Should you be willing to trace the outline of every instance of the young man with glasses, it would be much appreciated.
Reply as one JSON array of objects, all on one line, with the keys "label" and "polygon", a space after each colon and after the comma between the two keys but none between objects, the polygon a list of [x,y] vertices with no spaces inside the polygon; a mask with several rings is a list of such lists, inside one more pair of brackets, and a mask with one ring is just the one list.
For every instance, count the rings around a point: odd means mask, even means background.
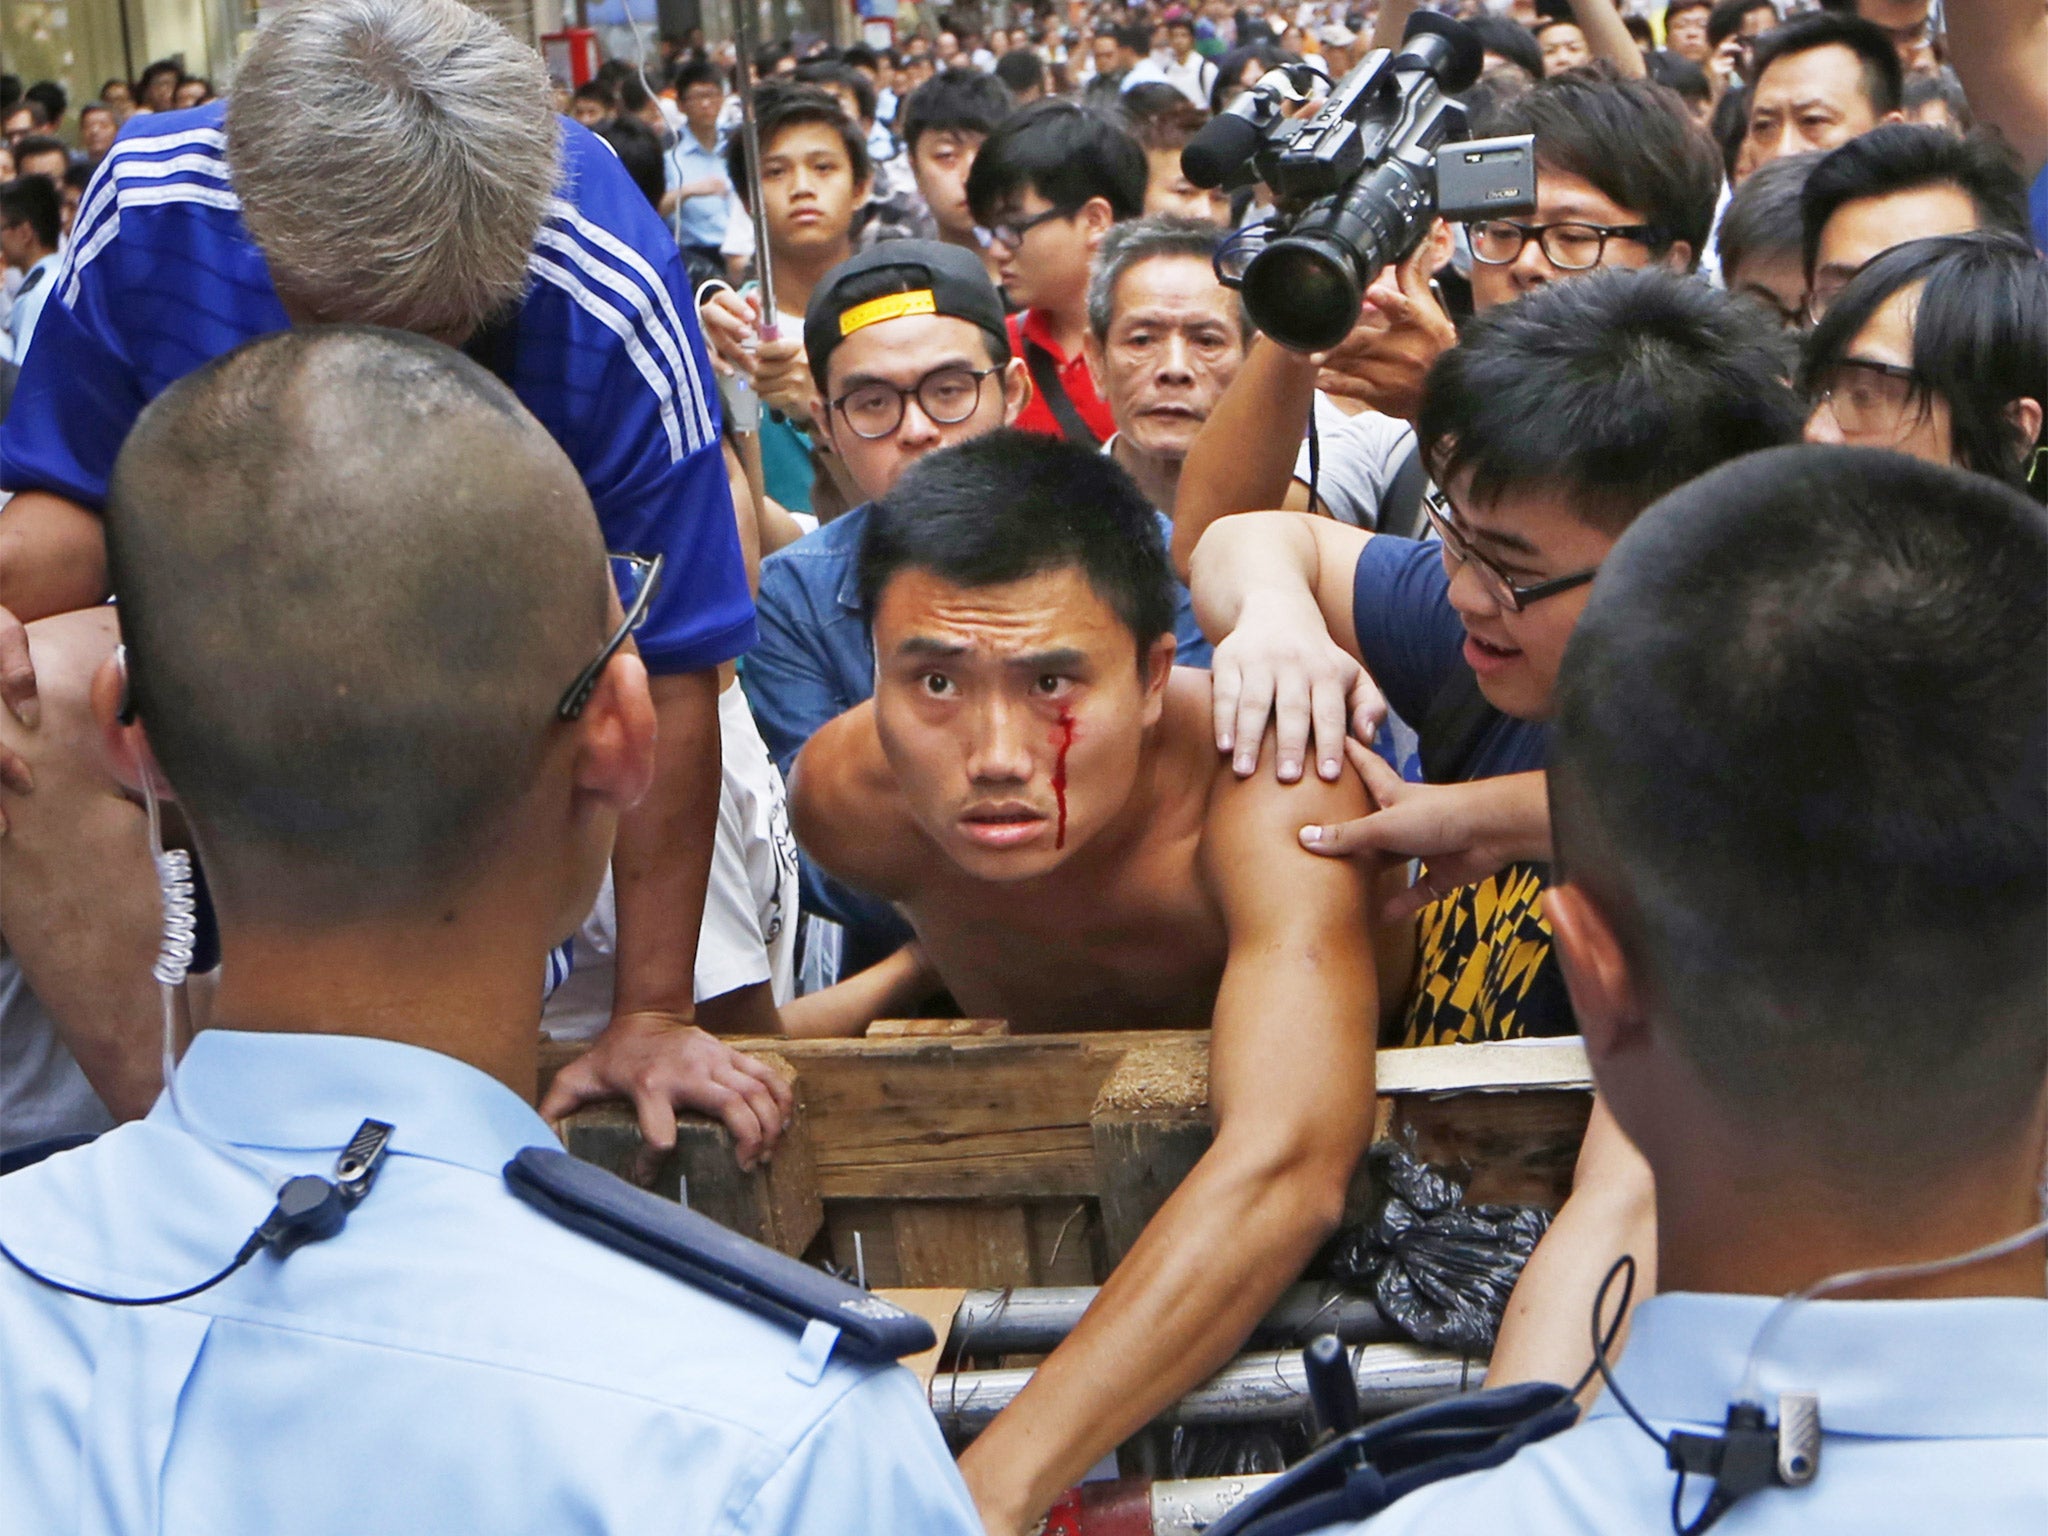
[{"label": "young man with glasses", "polygon": [[1006,120],[981,146],[966,185],[973,216],[992,233],[1003,288],[1010,305],[1023,311],[1009,321],[1012,348],[1025,363],[1035,395],[1016,423],[1020,427],[1096,447],[1109,439],[1116,425],[1085,364],[1089,276],[1094,255],[1112,224],[1142,215],[1149,172],[1144,150],[1123,128],[1068,101],[1041,103]]},{"label": "young man with glasses", "polygon": [[[1416,963],[1396,1043],[1413,1046],[1575,1032],[1542,903],[1552,858],[1544,770],[1558,668],[1602,559],[1634,518],[1659,497],[1738,455],[1797,440],[1801,423],[1774,326],[1743,301],[1670,272],[1616,272],[1549,287],[1478,318],[1430,373],[1417,427],[1423,458],[1441,492],[1425,506],[1441,543],[1398,540],[1297,513],[1262,513],[1224,519],[1206,533],[1192,563],[1198,611],[1217,642],[1214,716],[1220,751],[1261,739],[1270,713],[1297,761],[1310,736],[1325,771],[1349,755],[1379,808],[1361,821],[1301,828],[1302,843],[1322,855],[1422,859],[1422,876],[1381,913],[1386,921],[1416,919]],[[1583,1365],[1586,1303],[1620,1232],[1647,1212],[1626,1156],[1597,1115],[1574,1200],[1560,1216],[1536,1292],[1559,1304],[1512,1308],[1488,1380],[1574,1379]],[[1408,784],[1345,735],[1346,715],[1363,667],[1397,713],[1419,729],[1426,784]]]},{"label": "young man with glasses", "polygon": [[[1013,356],[1000,298],[975,253],[940,242],[893,241],[845,262],[818,286],[805,320],[804,347],[821,402],[819,429],[864,499],[859,506],[763,561],[758,602],[760,641],[748,657],[742,681],[771,754],[785,775],[815,730],[873,694],[874,660],[854,571],[871,501],[887,493],[908,466],[931,452],[1018,422],[1032,394],[1025,363]],[[847,926],[842,974],[883,957],[908,938],[908,930],[885,906],[824,880],[805,863],[805,907]],[[1184,588],[1177,592],[1176,632],[1186,661],[1201,662],[1208,654]]]}]

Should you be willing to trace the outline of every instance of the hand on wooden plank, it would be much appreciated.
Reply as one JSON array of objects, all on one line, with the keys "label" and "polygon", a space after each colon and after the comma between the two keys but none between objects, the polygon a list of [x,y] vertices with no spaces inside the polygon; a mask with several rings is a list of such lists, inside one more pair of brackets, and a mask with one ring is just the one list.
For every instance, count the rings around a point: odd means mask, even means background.
[{"label": "hand on wooden plank", "polygon": [[584,1055],[560,1068],[539,1110],[544,1119],[558,1120],[591,1100],[619,1097],[631,1100],[644,1141],[653,1155],[667,1154],[676,1144],[677,1111],[690,1110],[720,1119],[734,1137],[740,1167],[749,1170],[768,1157],[795,1105],[791,1087],[772,1066],[737,1050],[689,1022],[653,1012],[618,1015]]}]

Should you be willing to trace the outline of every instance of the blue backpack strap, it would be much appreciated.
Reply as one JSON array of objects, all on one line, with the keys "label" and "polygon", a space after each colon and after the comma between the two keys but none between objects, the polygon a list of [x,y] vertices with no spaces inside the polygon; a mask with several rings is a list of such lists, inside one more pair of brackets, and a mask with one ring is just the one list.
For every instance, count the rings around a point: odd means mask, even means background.
[{"label": "blue backpack strap", "polygon": [[1527,1383],[1444,1399],[1376,1421],[1323,1446],[1210,1526],[1205,1536],[1295,1536],[1334,1524],[1367,1519],[1419,1487],[1503,1463],[1526,1445],[1558,1433],[1576,1422],[1577,1410],[1568,1388],[1548,1383]]},{"label": "blue backpack strap", "polygon": [[839,1330],[839,1351],[856,1361],[883,1364],[932,1348],[937,1341],[929,1323],[878,1297],[729,1230],[701,1214],[637,1188],[606,1171],[552,1148],[528,1147],[504,1166],[504,1179],[515,1196],[551,1220],[621,1253],[801,1334],[815,1321]]}]

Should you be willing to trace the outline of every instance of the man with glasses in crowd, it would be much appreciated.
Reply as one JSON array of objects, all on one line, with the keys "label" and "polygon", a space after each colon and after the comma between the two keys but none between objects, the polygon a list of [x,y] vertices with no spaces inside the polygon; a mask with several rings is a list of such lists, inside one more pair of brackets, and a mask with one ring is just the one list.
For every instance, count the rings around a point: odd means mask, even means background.
[{"label": "man with glasses in crowd", "polygon": [[1112,224],[1142,215],[1148,179],[1148,163],[1135,138],[1113,123],[1070,102],[1047,102],[1009,117],[981,146],[967,181],[968,201],[976,219],[991,231],[1003,288],[1011,305],[1022,310],[1009,323],[1013,351],[1023,360],[1034,387],[1033,398],[1015,423],[1022,429],[1060,436],[1087,446],[1099,446],[1115,433],[1114,421],[1088,370],[1083,347],[1089,331],[1088,290],[1093,257]]},{"label": "man with glasses in crowd", "polygon": [[[1599,267],[1661,266],[1691,272],[1706,244],[1721,181],[1719,153],[1669,92],[1647,80],[1608,80],[1572,75],[1545,82],[1502,107],[1475,130],[1489,135],[1534,134],[1538,159],[1537,206],[1527,220],[1485,220],[1470,226],[1472,302],[1480,312]],[[1275,507],[1308,509],[1309,457],[1303,441],[1317,386],[1369,407],[1320,430],[1320,485],[1386,487],[1400,476],[1388,450],[1409,451],[1399,423],[1413,421],[1430,364],[1457,343],[1457,331],[1433,289],[1432,276],[1452,255],[1451,231],[1440,223],[1407,260],[1382,272],[1372,285],[1358,329],[1319,361],[1260,338],[1189,453],[1175,515],[1175,559],[1183,568],[1206,527],[1229,513]],[[1299,738],[1282,735],[1282,774],[1300,771]],[[1320,766],[1330,775],[1341,765],[1330,756]]]},{"label": "man with glasses in crowd", "polygon": [[[1438,488],[1425,505],[1441,544],[1392,538],[1293,512],[1232,517],[1210,528],[1193,557],[1199,614],[1217,642],[1215,712],[1220,748],[1259,740],[1271,714],[1297,760],[1312,733],[1321,763],[1352,758],[1379,809],[1356,823],[1301,828],[1303,844],[1324,855],[1423,858],[1423,875],[1381,913],[1387,921],[1415,919],[1416,964],[1397,1039],[1409,1046],[1573,1033],[1575,1025],[1541,906],[1551,854],[1544,769],[1556,671],[1601,560],[1634,518],[1656,498],[1737,455],[1797,440],[1802,414],[1785,382],[1777,332],[1751,305],[1671,272],[1611,272],[1540,290],[1479,317],[1430,373],[1418,418],[1418,443]],[[1563,1304],[1511,1310],[1488,1380],[1574,1380],[1583,1368],[1584,1326],[1593,1283],[1649,1208],[1627,1150],[1597,1116],[1574,1196],[1530,1272],[1568,1293]],[[1399,716],[1418,726],[1426,784],[1410,784],[1345,735],[1347,704],[1362,664]]]}]

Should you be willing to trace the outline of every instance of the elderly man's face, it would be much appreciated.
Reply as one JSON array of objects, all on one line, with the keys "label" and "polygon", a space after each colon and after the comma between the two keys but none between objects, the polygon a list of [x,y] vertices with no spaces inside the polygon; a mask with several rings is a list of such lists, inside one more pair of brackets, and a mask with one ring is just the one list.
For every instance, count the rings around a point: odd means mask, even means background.
[{"label": "elderly man's face", "polygon": [[1208,260],[1196,256],[1163,256],[1140,262],[1125,272],[1115,286],[1108,334],[1088,341],[1088,356],[1120,433],[1138,450],[1161,460],[1181,461],[1244,360],[1246,342],[1236,297],[1219,283]]},{"label": "elderly man's face", "polygon": [[27,155],[18,156],[19,174],[44,176],[61,188],[68,165],[68,157],[62,150],[50,150]]}]

